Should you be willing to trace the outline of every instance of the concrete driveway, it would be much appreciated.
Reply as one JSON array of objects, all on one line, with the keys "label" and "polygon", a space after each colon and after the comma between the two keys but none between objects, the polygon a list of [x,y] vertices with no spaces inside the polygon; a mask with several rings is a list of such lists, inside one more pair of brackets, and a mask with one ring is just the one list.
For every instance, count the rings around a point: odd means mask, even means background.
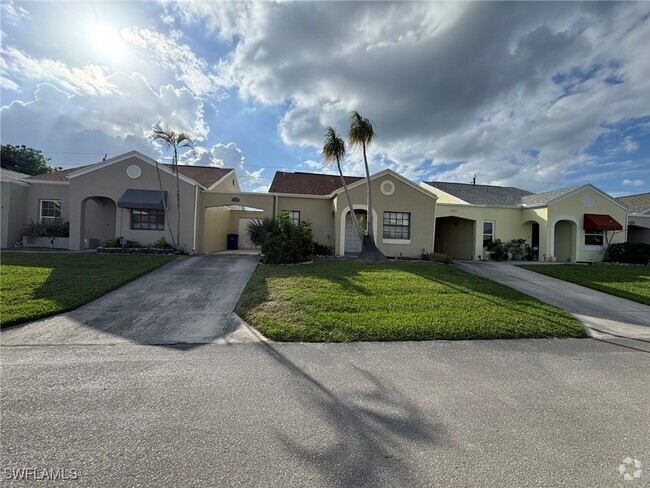
[{"label": "concrete driveway", "polygon": [[203,344],[217,342],[242,342],[258,340],[259,336],[233,314],[234,307],[259,260],[258,256],[242,255],[210,255],[206,256],[181,257],[147,275],[71,312],[6,329],[0,335],[2,346],[31,345],[109,344],[120,343],[155,344],[161,345],[178,344]]},{"label": "concrete driveway", "polygon": [[595,338],[616,337],[643,340],[650,340],[650,306],[645,305],[530,271],[505,263],[470,261],[462,261],[455,263],[458,267],[468,272],[485,277],[572,313],[583,325],[588,335]]}]

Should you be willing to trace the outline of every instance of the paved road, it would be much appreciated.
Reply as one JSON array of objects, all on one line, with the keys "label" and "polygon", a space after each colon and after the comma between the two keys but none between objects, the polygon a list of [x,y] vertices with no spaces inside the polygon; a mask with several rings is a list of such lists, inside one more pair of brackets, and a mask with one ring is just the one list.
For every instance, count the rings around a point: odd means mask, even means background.
[{"label": "paved road", "polygon": [[590,336],[597,337],[620,337],[650,340],[650,306],[631,301],[523,269],[517,266],[504,263],[463,261],[455,263],[463,270],[482,276],[510,287],[550,304],[569,311],[581,322]]},{"label": "paved road", "polygon": [[[500,487],[646,487],[650,476],[650,355],[637,349],[633,340],[613,343],[586,339],[453,342],[323,344],[276,344],[256,343],[175,348],[118,344],[112,346],[2,347],[2,382],[1,465],[3,478],[13,468],[26,467],[76,469],[80,480],[73,486],[152,486],[411,487],[425,486]],[[640,482],[624,482],[617,468],[630,455],[645,466]],[[33,486],[55,486],[39,481]],[[6,486],[23,486],[4,480]]]},{"label": "paved road", "polygon": [[4,345],[109,344],[126,342],[140,344],[198,344],[216,342],[237,342],[257,339],[248,327],[239,323],[237,318],[232,312],[259,259],[255,256],[237,255],[205,255],[179,258],[147,275],[71,312],[3,330],[0,336],[0,342]]}]

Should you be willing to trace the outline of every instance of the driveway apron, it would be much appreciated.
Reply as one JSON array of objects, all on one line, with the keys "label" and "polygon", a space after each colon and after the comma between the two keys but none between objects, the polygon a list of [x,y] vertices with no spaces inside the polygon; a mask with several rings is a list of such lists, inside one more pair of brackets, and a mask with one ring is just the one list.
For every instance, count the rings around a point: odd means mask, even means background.
[{"label": "driveway apron", "polygon": [[255,256],[235,255],[207,255],[180,258],[98,299],[70,312],[2,330],[1,345],[107,344],[128,342],[140,344],[200,344],[216,342],[237,342],[258,340],[256,334],[238,319],[233,311],[245,286],[257,265],[259,258]]},{"label": "driveway apron", "polygon": [[566,310],[574,315],[583,325],[588,335],[596,338],[609,336],[643,340],[650,340],[650,306],[617,297],[588,288],[523,269],[517,266],[503,263],[462,261],[455,264],[466,271],[492,280],[510,287],[544,302]]}]

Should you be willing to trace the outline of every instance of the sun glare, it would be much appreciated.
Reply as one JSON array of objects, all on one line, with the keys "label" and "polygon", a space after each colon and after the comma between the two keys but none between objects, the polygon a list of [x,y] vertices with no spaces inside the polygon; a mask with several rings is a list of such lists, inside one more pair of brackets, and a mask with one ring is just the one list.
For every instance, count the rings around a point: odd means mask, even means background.
[{"label": "sun glare", "polygon": [[111,27],[103,23],[96,23],[89,26],[87,30],[88,36],[94,49],[99,53],[114,60],[119,60],[124,55],[125,49],[124,42],[118,31]]}]

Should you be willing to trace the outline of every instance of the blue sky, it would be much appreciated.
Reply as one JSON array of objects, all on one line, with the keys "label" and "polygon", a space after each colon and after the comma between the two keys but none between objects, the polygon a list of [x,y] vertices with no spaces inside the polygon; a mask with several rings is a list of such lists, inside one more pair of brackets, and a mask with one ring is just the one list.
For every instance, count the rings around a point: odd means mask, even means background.
[{"label": "blue sky", "polygon": [[[324,128],[330,125],[344,136],[352,109],[373,120],[378,135],[370,150],[372,172],[390,167],[416,182],[433,180],[477,183],[508,185],[541,192],[590,182],[615,196],[650,191],[650,2],[479,2],[438,3],[416,2],[163,2],[31,2],[3,1],[0,7],[1,49],[0,136],[2,144],[23,144],[42,150],[53,166],[74,167],[134,149],[159,159],[165,155],[147,139],[152,125],[159,121],[193,136],[198,152],[184,156],[185,163],[235,167],[246,190],[266,191],[276,170],[323,172],[320,153]],[[362,175],[361,155],[353,152],[347,155],[344,164],[346,174]]]}]

